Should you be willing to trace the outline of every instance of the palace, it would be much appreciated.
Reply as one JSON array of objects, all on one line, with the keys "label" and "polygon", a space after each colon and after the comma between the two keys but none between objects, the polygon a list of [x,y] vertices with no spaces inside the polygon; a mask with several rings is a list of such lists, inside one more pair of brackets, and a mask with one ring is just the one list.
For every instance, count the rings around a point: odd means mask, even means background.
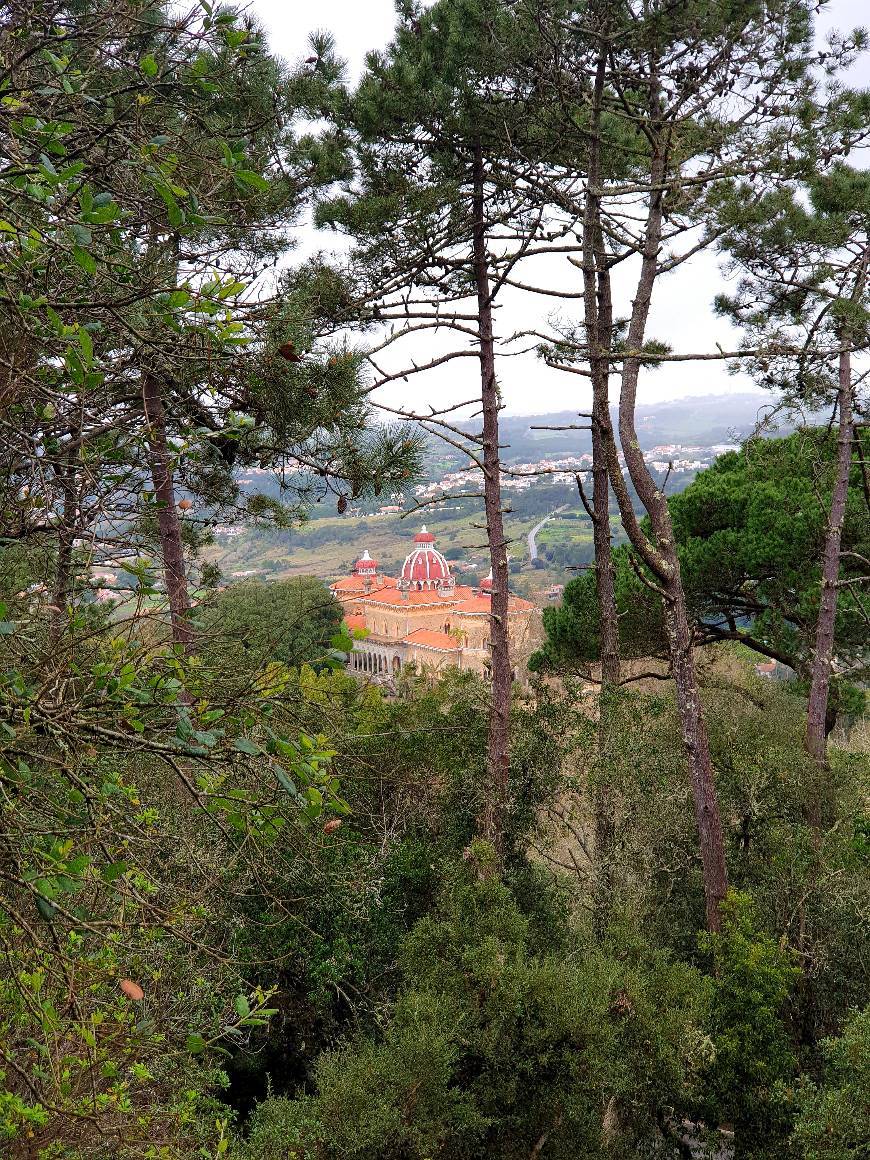
[{"label": "palace", "polygon": [[[387,683],[408,664],[422,670],[436,671],[452,666],[487,676],[490,668],[490,614],[492,573],[476,587],[457,585],[444,556],[436,549],[434,536],[422,526],[397,578],[379,573],[377,563],[366,550],[356,562],[351,575],[331,584],[331,590],[345,608],[345,621],[351,629],[366,629],[365,639],[356,640],[348,671]],[[539,612],[533,603],[512,595],[509,599],[509,635],[515,678],[523,679],[527,660],[539,641]]]}]

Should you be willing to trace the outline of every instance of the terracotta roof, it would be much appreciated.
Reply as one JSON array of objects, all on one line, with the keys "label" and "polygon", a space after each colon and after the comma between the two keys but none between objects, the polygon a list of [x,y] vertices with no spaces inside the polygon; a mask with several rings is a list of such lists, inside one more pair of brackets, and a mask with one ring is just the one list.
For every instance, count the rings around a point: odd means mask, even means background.
[{"label": "terracotta roof", "polygon": [[377,591],[363,597],[366,603],[399,607],[404,606],[454,606],[457,602],[468,598],[473,593],[470,588],[463,586],[458,586],[451,592],[442,592],[438,589],[400,591],[393,587]]},{"label": "terracotta roof", "polygon": [[426,629],[418,629],[406,636],[403,643],[411,644],[420,647],[446,651],[458,650],[461,646],[458,641],[447,633]]},{"label": "terracotta roof", "polygon": [[[337,594],[346,593],[350,594],[365,593],[365,577],[353,575],[348,577],[341,578],[330,585],[331,590]],[[384,588],[396,588],[396,579],[387,576],[380,575],[373,577],[369,577],[371,591],[378,591]]]},{"label": "terracotta roof", "polygon": [[537,606],[534,603],[523,598],[511,595],[509,598],[509,613],[521,611],[532,610]]},{"label": "terracotta roof", "polygon": [[467,614],[472,615],[483,614],[490,615],[492,604],[491,599],[487,596],[472,596],[471,598],[465,599],[455,607],[452,611],[458,614]]},{"label": "terracotta roof", "polygon": [[363,615],[351,615],[344,616],[344,620],[349,630],[362,630],[366,629],[366,621]]},{"label": "terracotta roof", "polygon": [[[469,599],[463,599],[452,611],[457,614],[476,615],[490,614],[491,609],[491,598],[487,595],[473,596]],[[509,599],[509,614],[531,609],[535,607],[532,603],[522,598],[511,595]]]}]

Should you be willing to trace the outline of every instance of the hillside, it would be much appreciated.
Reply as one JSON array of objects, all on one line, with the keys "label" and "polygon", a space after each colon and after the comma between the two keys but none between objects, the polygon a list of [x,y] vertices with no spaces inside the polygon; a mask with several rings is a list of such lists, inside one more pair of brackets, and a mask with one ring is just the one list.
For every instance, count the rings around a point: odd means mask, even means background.
[{"label": "hillside", "polygon": [[[285,532],[250,527],[218,530],[215,546],[206,553],[229,581],[248,575],[278,579],[307,572],[331,580],[349,571],[355,558],[366,548],[390,571],[397,571],[419,524],[425,522],[464,579],[489,570],[481,525],[482,502],[450,496],[480,486],[466,481],[467,458],[433,435],[428,435],[423,486],[388,496],[388,501],[353,504],[343,516],[315,504],[306,525]],[[508,509],[507,525],[516,591],[543,602],[546,589],[567,579],[592,560],[591,526],[579,500],[574,473],[588,471],[591,446],[587,432],[532,430],[536,426],[560,426],[578,419],[565,412],[528,416],[505,416],[502,421],[503,457],[507,464],[521,465],[530,474],[528,488],[515,478],[505,480]],[[654,405],[641,412],[639,423],[643,448],[665,460],[682,458],[668,474],[666,467],[657,472],[671,494],[687,486],[700,467],[709,464],[721,448],[753,431],[768,397],[760,394],[735,394],[681,400]],[[558,517],[541,528],[540,545],[542,571],[518,576],[531,565],[527,535],[540,520],[558,510]],[[244,477],[243,489],[279,496],[275,481],[263,473]],[[622,534],[614,507],[616,539]],[[444,494],[443,501],[433,504],[430,497]],[[561,463],[563,459],[577,460],[577,467]]]}]

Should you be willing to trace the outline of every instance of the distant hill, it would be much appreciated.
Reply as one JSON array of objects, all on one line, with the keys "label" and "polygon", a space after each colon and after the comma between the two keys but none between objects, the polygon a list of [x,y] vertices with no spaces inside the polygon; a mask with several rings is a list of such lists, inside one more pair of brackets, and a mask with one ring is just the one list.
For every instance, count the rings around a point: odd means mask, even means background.
[{"label": "distant hill", "polygon": [[[640,406],[637,413],[637,427],[641,446],[648,448],[664,443],[709,446],[717,443],[737,441],[748,436],[771,403],[773,397],[763,393],[748,393],[698,396]],[[585,422],[574,412],[564,411],[536,416],[501,416],[501,434],[505,447],[504,456],[509,461],[537,459],[551,454],[589,451],[592,445],[587,431],[534,431],[532,425],[555,426]],[[616,422],[616,407],[611,407],[611,414]]]}]

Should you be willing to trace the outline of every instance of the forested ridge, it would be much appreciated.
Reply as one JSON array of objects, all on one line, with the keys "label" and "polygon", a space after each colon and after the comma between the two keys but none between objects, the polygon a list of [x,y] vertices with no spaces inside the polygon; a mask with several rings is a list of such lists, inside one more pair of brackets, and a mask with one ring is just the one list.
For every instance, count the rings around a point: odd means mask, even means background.
[{"label": "forested ridge", "polygon": [[[12,0],[0,7],[0,1150],[9,1160],[563,1160],[643,1157],[775,1160],[866,1160],[870,1155],[870,743],[866,707],[870,604],[870,412],[867,399],[870,95],[847,84],[868,38],[844,28],[821,45],[805,0],[398,0],[395,37],[352,84],[327,32],[280,61],[249,9],[201,0]],[[485,674],[407,665],[384,683],[349,675],[347,657],[364,636],[317,577],[228,584],[205,553],[219,524],[293,537],[318,502],[340,514],[418,482],[434,439],[479,469],[480,488],[466,497],[491,566]],[[595,552],[544,615],[540,646],[520,672],[509,617],[510,515],[501,372],[514,359],[576,385],[576,411],[555,426],[589,438],[592,478],[576,477]],[[769,393],[763,423],[677,494],[643,456],[639,388],[681,362],[726,364]],[[728,277],[710,309],[733,325],[730,349],[651,329],[669,274],[712,254]],[[293,248],[313,221],[323,250],[302,260]],[[438,402],[444,368],[462,382],[461,403]],[[263,490],[237,485],[249,468],[270,473]]]}]

